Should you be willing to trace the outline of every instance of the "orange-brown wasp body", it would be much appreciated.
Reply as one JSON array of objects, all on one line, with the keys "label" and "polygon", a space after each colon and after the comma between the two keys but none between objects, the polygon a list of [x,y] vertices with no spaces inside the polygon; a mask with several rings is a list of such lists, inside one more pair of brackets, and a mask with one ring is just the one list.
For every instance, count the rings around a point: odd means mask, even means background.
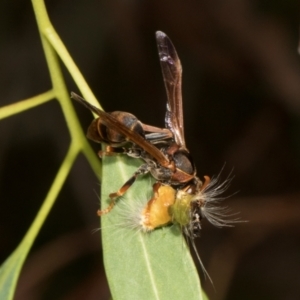
[{"label": "orange-brown wasp body", "polygon": [[[225,225],[226,221],[222,222],[214,212],[206,213],[205,208],[208,198],[206,194],[216,182],[211,185],[209,176],[204,176],[205,180],[204,184],[196,175],[196,169],[185,143],[181,89],[182,77],[182,67],[176,51],[170,39],[163,32],[157,31],[156,35],[159,57],[167,94],[167,108],[165,120],[166,128],[162,129],[144,124],[131,114],[123,112],[106,113],[93,106],[76,94],[72,92],[72,98],[80,102],[99,116],[90,125],[87,135],[92,141],[108,143],[105,151],[100,155],[110,155],[120,152],[132,157],[141,158],[144,162],[119,190],[110,194],[111,202],[107,208],[98,211],[98,215],[106,214],[114,207],[116,198],[123,195],[134,182],[138,176],[150,173],[157,181],[153,188],[153,196],[148,202],[141,216],[141,226],[145,231],[154,229],[170,223],[179,223],[186,234],[192,238],[199,236],[201,226],[200,222],[204,215],[213,223],[220,226]],[[217,192],[211,193],[213,199],[226,188],[227,182],[219,187]]]}]

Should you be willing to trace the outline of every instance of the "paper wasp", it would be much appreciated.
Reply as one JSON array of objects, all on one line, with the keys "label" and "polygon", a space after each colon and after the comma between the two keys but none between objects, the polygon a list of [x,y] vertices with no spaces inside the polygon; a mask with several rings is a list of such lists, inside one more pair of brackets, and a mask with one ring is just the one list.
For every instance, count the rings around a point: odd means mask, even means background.
[{"label": "paper wasp", "polygon": [[114,207],[116,198],[122,196],[134,182],[138,176],[150,173],[155,178],[156,182],[153,187],[153,197],[148,202],[141,216],[141,226],[146,231],[163,226],[171,222],[180,224],[186,234],[192,238],[199,236],[201,225],[201,219],[205,216],[215,225],[224,225],[227,221],[222,222],[213,211],[206,212],[205,207],[209,196],[215,197],[226,188],[226,184],[219,186],[218,191],[208,192],[212,185],[209,176],[204,176],[204,184],[196,175],[196,167],[185,144],[181,87],[182,81],[182,67],[176,51],[171,41],[165,33],[157,30],[156,37],[159,57],[167,95],[167,109],[165,119],[166,128],[162,129],[144,124],[131,114],[123,112],[116,112],[108,113],[100,110],[72,92],[71,97],[81,103],[99,116],[91,124],[88,129],[87,137],[94,141],[107,144],[106,150],[100,155],[111,155],[115,153],[124,153],[132,157],[141,158],[144,162],[119,190],[109,195],[111,201],[108,207],[97,212],[99,216],[107,213]]}]

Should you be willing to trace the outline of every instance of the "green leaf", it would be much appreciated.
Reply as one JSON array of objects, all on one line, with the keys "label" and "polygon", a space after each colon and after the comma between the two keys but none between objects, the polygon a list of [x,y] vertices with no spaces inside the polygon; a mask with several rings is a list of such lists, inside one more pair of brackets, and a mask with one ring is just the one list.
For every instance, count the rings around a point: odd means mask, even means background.
[{"label": "green leaf", "polygon": [[[151,197],[153,181],[149,175],[138,179],[118,201],[115,207],[109,214],[102,216],[102,236],[105,268],[111,291],[114,300],[127,299],[179,299],[203,299],[198,274],[188,248],[179,227],[175,225],[161,228],[148,233],[143,232],[137,228],[132,228],[137,224],[140,211]],[[123,154],[116,157],[108,156],[103,158],[102,191],[101,195],[102,208],[106,208],[109,202],[108,197],[109,193],[117,191],[132,175],[137,168],[141,164],[140,160],[127,157]]]}]

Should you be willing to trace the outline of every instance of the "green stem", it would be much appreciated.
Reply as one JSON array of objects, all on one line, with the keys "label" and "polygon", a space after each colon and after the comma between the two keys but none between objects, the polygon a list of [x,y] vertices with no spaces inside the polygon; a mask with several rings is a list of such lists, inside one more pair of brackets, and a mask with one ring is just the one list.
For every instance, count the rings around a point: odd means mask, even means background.
[{"label": "green stem", "polygon": [[55,97],[54,91],[52,90],[51,90],[31,98],[14,103],[1,108],[0,111],[0,120],[24,111],[36,106],[37,106],[51,100]]},{"label": "green stem", "polygon": [[65,47],[56,33],[49,19],[44,2],[40,0],[32,0],[33,7],[35,12],[37,22],[41,37],[47,63],[49,70],[54,92],[61,106],[71,137],[72,142],[77,144],[77,146],[81,148],[84,154],[85,154],[95,173],[99,179],[100,174],[99,170],[100,162],[98,158],[96,157],[83,132],[73,106],[63,78],[59,61],[57,55],[58,52],[62,60],[69,70],[71,75],[85,93],[85,97],[99,106],[97,101],[88,86],[77,67],[68,53]]},{"label": "green stem", "polygon": [[70,147],[64,160],[54,180],[40,209],[36,217],[31,226],[20,245],[20,246],[28,241],[34,241],[39,231],[51,209],[67,177],[80,150],[75,143],[71,143]]},{"label": "green stem", "polygon": [[61,59],[70,73],[80,90],[83,97],[89,100],[93,104],[97,106],[102,109],[94,95],[85,80],[80,71],[69,54],[65,46],[59,37],[51,23],[47,14],[46,8],[44,2],[39,0],[32,0],[33,5],[41,36],[49,42]]}]

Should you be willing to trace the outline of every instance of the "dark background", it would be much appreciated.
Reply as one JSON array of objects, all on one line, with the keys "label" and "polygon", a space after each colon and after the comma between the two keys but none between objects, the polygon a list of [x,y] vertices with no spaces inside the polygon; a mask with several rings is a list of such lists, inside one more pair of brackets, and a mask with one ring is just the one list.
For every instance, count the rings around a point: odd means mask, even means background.
[{"label": "dark background", "polygon": [[[196,163],[199,176],[218,174],[226,161],[222,176],[224,180],[233,169],[234,179],[227,194],[235,194],[225,202],[242,219],[250,222],[219,230],[204,221],[202,236],[197,242],[202,260],[214,282],[216,293],[208,280],[203,280],[203,285],[211,299],[299,299],[300,236],[300,142],[300,59],[297,53],[299,31],[299,4],[297,0],[273,1],[230,0],[226,1],[110,1],[46,1],[50,18],[73,58],[106,111],[121,110],[132,112],[145,123],[163,127],[166,98],[154,36],[155,30],[163,30],[171,38],[179,54],[183,67],[183,92],[186,141]],[[98,234],[92,234],[92,229],[100,227],[97,216],[99,184],[84,158],[79,157],[33,248],[22,272],[16,299],[109,299],[109,292],[101,260],[101,246]],[[53,101],[0,122],[0,235],[1,239],[0,256],[1,262],[14,250],[32,222],[66,153],[70,139],[58,102]],[[0,51],[1,55],[0,82],[1,92],[0,107],[43,92],[51,88],[49,77],[30,0],[5,1],[0,2]],[[91,114],[82,107],[75,105],[85,129],[91,120]],[[66,73],[68,90],[79,91]]]}]

